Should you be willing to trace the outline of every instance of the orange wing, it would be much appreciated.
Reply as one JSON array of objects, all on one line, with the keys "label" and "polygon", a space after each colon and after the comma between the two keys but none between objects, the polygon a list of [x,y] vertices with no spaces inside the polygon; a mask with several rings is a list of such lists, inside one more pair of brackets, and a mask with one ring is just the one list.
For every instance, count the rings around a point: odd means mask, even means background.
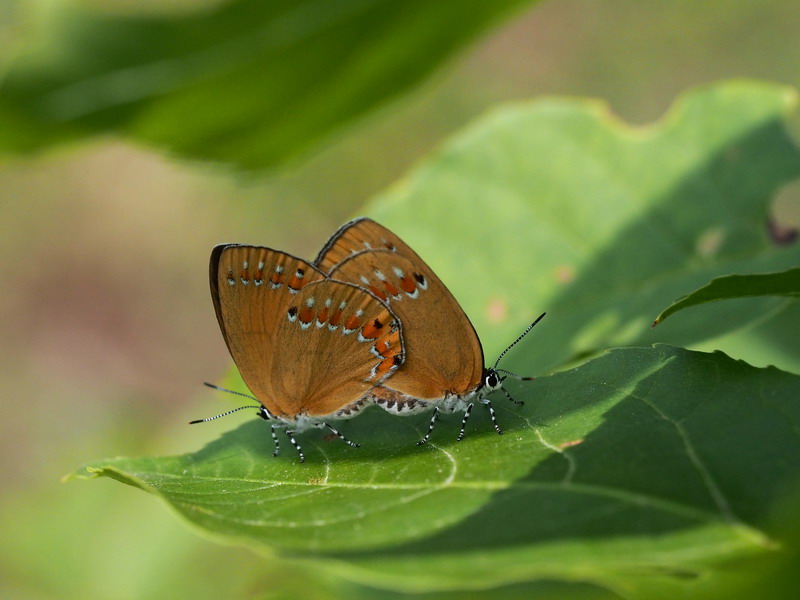
[{"label": "orange wing", "polygon": [[411,397],[431,400],[443,397],[446,392],[462,395],[475,390],[481,383],[484,366],[483,354],[479,339],[470,321],[448,289],[421,258],[395,234],[370,219],[362,218],[346,224],[335,233],[318,255],[315,265],[334,279],[350,282],[365,288],[389,304],[402,323],[406,357],[401,367],[384,386]]},{"label": "orange wing", "polygon": [[210,281],[215,309],[222,332],[232,357],[251,392],[276,417],[293,420],[297,415],[324,416],[333,414],[364,396],[370,389],[397,370],[404,357],[401,324],[391,309],[376,297],[357,286],[328,279],[317,268],[301,259],[269,248],[223,244],[215,248],[211,254]]}]

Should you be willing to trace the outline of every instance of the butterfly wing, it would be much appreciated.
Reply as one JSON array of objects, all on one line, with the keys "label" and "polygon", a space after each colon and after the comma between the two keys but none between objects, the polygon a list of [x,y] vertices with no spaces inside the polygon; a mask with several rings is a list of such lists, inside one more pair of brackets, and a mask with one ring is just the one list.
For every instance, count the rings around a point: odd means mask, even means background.
[{"label": "butterfly wing", "polygon": [[333,278],[362,286],[389,304],[402,323],[406,355],[403,365],[385,386],[415,398],[426,399],[442,398],[447,392],[462,395],[473,391],[480,385],[484,366],[483,354],[479,339],[470,321],[448,289],[422,259],[394,233],[370,219],[362,218],[346,224],[336,232],[317,256],[314,265]]},{"label": "butterfly wing", "polygon": [[323,273],[302,259],[269,248],[224,244],[215,248],[211,255],[210,280],[213,301],[222,332],[232,357],[249,389],[273,416],[292,419],[301,414],[316,416],[332,415],[364,396],[372,387],[393,373],[403,361],[403,346],[399,321],[387,305],[368,292],[354,285],[327,279]]}]

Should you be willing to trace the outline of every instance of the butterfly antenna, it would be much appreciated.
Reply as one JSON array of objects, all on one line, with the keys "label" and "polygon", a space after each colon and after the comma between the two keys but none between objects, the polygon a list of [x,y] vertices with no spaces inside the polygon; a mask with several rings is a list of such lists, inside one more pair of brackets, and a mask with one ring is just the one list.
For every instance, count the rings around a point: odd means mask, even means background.
[{"label": "butterfly antenna", "polygon": [[194,424],[211,421],[231,414],[245,409],[258,408],[252,405],[248,405],[246,406],[242,406],[228,411],[211,417],[190,421],[189,425],[190,424]]},{"label": "butterfly antenna", "polygon": [[[260,401],[258,406],[249,405],[236,408],[214,416],[202,419],[193,420],[188,424],[194,424],[211,421],[223,417],[248,408],[258,408],[262,407]],[[207,382],[203,382],[206,386],[216,390],[244,397],[258,402],[256,398],[250,395],[235,391],[223,388]]]},{"label": "butterfly antenna", "polygon": [[497,359],[493,368],[495,370],[497,370],[497,366],[506,353],[524,338],[531,330],[547,313],[543,313],[523,331],[514,342],[513,342],[501,353]]},{"label": "butterfly antenna", "polygon": [[260,403],[256,398],[251,395],[236,391],[224,388],[208,382],[204,382],[204,385],[215,390],[224,392],[247,398],[255,401]]}]

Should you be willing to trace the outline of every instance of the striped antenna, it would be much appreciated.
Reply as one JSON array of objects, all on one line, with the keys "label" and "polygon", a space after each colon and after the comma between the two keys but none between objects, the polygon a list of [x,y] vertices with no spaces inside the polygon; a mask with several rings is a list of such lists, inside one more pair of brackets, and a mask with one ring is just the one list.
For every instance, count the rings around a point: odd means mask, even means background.
[{"label": "striped antenna", "polygon": [[254,396],[240,392],[224,388],[208,382],[204,382],[204,385],[215,390],[236,395],[250,399],[260,403]]},{"label": "striped antenna", "polygon": [[[190,424],[194,424],[211,421],[234,413],[249,408],[262,408],[260,401],[258,406],[250,405],[239,407],[211,417],[190,421]],[[204,382],[206,386],[216,390],[244,397],[259,402],[256,398],[250,395],[220,387],[210,383]]]},{"label": "striped antenna", "polygon": [[523,331],[514,342],[513,342],[501,353],[497,359],[493,368],[497,371],[497,366],[506,353],[524,338],[531,330],[547,313],[543,313]]}]

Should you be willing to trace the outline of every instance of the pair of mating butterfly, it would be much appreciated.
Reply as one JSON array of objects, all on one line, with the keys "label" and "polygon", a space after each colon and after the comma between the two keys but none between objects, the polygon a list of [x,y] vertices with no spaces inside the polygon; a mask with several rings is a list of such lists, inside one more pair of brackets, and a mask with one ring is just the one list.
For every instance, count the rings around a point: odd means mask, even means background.
[{"label": "pair of mating butterfly", "polygon": [[[210,264],[210,285],[217,318],[231,355],[252,395],[240,394],[259,402],[259,417],[275,422],[271,428],[276,456],[280,449],[275,427],[286,427],[286,435],[304,462],[304,454],[293,434],[311,427],[325,427],[351,446],[357,446],[327,422],[351,417],[373,403],[401,416],[434,408],[428,431],[418,444],[428,442],[439,412],[465,411],[457,440],[461,440],[474,403],[486,404],[497,433],[502,433],[487,394],[500,388],[514,402],[501,383],[509,376],[528,380],[496,367],[501,357],[545,315],[541,315],[501,354],[493,368],[485,368],[481,345],[474,328],[454,297],[422,259],[396,235],[370,219],[362,218],[343,225],[323,247],[313,264],[271,248],[226,244],[213,248]],[[245,406],[193,423],[206,422],[250,407]]]}]

